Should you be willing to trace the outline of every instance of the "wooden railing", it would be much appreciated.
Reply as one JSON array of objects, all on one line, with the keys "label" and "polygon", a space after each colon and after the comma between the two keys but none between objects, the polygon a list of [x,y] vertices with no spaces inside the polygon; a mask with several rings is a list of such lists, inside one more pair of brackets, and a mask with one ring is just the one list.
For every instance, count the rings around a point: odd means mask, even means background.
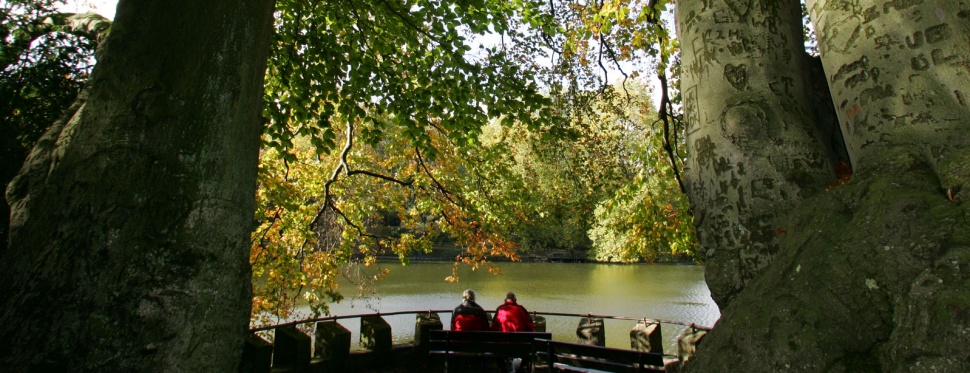
[{"label": "wooden railing", "polygon": [[[446,329],[442,323],[439,314],[451,314],[453,310],[412,310],[395,312],[329,316],[251,328],[240,368],[241,372],[269,372],[278,368],[285,368],[291,371],[349,371],[386,368],[391,366],[418,365],[411,368],[420,369],[427,354],[427,331]],[[631,350],[663,354],[662,325],[667,324],[684,326],[684,331],[678,338],[677,354],[664,354],[672,362],[683,361],[691,356],[696,345],[711,328],[679,321],[606,315],[551,312],[532,312],[537,331],[546,331],[546,317],[570,317],[579,319],[576,334],[579,343],[604,346],[606,329],[603,320],[624,320],[637,322],[630,332]],[[393,345],[391,327],[383,317],[406,315],[415,315],[415,328],[412,343]],[[351,332],[339,322],[352,319],[360,319],[360,350],[351,350]]]}]

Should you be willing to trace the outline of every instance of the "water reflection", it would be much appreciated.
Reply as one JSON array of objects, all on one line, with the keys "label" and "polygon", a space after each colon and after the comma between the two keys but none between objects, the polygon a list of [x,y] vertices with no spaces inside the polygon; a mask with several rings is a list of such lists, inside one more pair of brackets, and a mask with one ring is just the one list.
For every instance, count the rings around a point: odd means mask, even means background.
[{"label": "water reflection", "polygon": [[[331,306],[331,312],[335,315],[434,309],[452,309],[461,302],[460,293],[467,288],[476,289],[479,304],[492,311],[502,302],[507,291],[516,291],[520,303],[530,311],[595,314],[682,321],[711,327],[718,318],[719,312],[703,279],[703,267],[670,265],[554,264],[546,263],[501,263],[502,275],[493,275],[482,269],[475,271],[463,267],[459,273],[461,282],[448,284],[443,279],[451,274],[452,263],[414,263],[406,267],[383,263],[393,271],[378,285],[376,298],[349,300]],[[606,320],[607,346],[629,348],[629,331],[634,325],[632,321]],[[575,328],[580,320],[574,318],[548,317],[548,329],[557,340],[575,341]],[[395,339],[401,342],[411,338],[414,328],[414,316],[394,316],[386,318],[394,330]],[[674,340],[683,328],[664,325],[665,352],[675,353]],[[353,332],[353,341],[358,339],[356,320],[340,322]],[[451,314],[442,314],[442,322],[449,326]]]}]

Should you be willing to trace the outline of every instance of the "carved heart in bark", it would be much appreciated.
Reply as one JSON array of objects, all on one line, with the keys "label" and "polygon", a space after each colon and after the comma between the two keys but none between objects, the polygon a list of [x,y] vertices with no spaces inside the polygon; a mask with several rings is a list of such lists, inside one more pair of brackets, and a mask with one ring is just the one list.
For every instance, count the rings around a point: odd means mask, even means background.
[{"label": "carved heart in bark", "polygon": [[727,64],[724,69],[724,78],[734,87],[739,90],[744,90],[747,86],[747,75],[746,66],[742,64],[736,66],[731,64]]},{"label": "carved heart in bark", "polygon": [[725,0],[725,2],[729,7],[734,14],[737,15],[738,19],[737,21],[745,21],[753,6],[753,0]]}]

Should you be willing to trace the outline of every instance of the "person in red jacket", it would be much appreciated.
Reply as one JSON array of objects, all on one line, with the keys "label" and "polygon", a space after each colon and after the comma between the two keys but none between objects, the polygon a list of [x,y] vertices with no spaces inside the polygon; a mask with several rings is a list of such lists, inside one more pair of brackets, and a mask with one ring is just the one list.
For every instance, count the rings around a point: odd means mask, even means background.
[{"label": "person in red jacket", "polygon": [[462,295],[463,301],[454,311],[452,316],[451,329],[455,331],[485,331],[489,330],[489,325],[487,315],[482,307],[475,302],[475,292],[470,289],[464,291]]},{"label": "person in red jacket", "polygon": [[491,330],[506,332],[515,332],[519,331],[528,332],[535,332],[535,326],[526,309],[517,303],[515,292],[507,292],[505,303],[497,308],[494,318],[491,325]]}]

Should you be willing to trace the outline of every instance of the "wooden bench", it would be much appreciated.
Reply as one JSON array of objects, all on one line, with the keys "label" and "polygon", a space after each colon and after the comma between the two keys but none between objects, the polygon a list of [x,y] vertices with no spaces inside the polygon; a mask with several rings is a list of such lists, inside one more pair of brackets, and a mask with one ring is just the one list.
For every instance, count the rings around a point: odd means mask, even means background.
[{"label": "wooden bench", "polygon": [[636,373],[664,371],[664,359],[662,354],[563,342],[540,339],[535,339],[534,346],[537,361],[535,367],[535,372],[613,372],[620,373],[625,372]]},{"label": "wooden bench", "polygon": [[495,362],[499,362],[506,358],[523,358],[523,364],[531,364],[534,358],[534,347],[533,342],[536,338],[551,339],[551,333],[545,332],[515,332],[430,330],[429,335],[429,356],[434,357],[444,357],[446,371],[465,371],[468,367],[461,365],[471,363],[481,366]]}]

